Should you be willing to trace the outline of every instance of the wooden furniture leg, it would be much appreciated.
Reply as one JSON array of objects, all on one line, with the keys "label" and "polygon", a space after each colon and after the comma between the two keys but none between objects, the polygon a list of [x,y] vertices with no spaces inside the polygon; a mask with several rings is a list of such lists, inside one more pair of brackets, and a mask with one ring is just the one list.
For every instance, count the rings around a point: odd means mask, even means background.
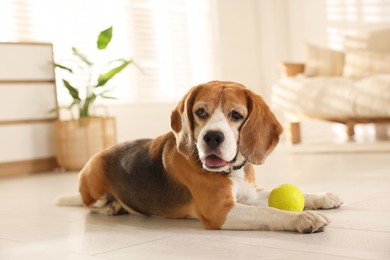
[{"label": "wooden furniture leg", "polygon": [[343,125],[345,125],[345,128],[346,134],[349,140],[353,139],[355,132],[354,133],[354,128],[355,124],[350,122],[347,122]]},{"label": "wooden furniture leg", "polygon": [[301,142],[300,125],[300,123],[298,122],[293,122],[287,121],[285,125],[285,127],[286,139],[289,144],[297,144]]}]

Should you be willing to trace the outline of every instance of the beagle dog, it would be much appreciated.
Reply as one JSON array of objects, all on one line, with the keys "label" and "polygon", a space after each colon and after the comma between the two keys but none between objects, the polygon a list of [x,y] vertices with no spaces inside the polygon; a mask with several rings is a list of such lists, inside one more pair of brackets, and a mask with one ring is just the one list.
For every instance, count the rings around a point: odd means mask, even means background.
[{"label": "beagle dog", "polygon": [[[239,83],[215,81],[194,87],[185,95],[172,112],[170,118],[171,132],[153,139],[142,139],[113,146],[93,156],[79,173],[79,191],[84,205],[91,208],[93,212],[110,215],[130,213],[171,218],[198,218],[206,229],[272,230],[285,230],[309,233],[322,231],[330,222],[326,216],[312,211],[294,212],[284,211],[268,207],[266,202],[269,192],[257,188],[255,184],[255,176],[252,164],[262,164],[278,143],[282,127],[261,97]],[[343,202],[336,196],[329,193],[321,194],[305,194],[305,209],[327,209],[339,207]]]}]

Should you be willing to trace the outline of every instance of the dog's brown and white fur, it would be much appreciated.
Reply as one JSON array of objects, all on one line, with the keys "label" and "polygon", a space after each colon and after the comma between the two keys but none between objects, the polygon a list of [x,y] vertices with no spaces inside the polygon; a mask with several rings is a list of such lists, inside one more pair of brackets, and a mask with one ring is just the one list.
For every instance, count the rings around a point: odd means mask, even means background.
[{"label": "dog's brown and white fur", "polygon": [[[288,230],[308,233],[322,231],[330,222],[326,216],[312,211],[294,212],[284,211],[268,207],[266,203],[269,192],[257,188],[255,184],[255,176],[252,164],[262,164],[277,144],[282,130],[281,126],[262,98],[240,84],[229,82],[214,81],[194,87],[185,95],[171,114],[171,125],[172,131],[155,139],[143,139],[116,145],[93,156],[81,171],[79,177],[79,190],[84,205],[99,213],[111,215],[126,213],[137,213],[151,216],[155,215],[171,218],[182,218],[191,217],[198,218],[207,229],[270,230]],[[343,202],[336,196],[329,193],[305,194],[305,209],[327,209],[339,207]]]}]

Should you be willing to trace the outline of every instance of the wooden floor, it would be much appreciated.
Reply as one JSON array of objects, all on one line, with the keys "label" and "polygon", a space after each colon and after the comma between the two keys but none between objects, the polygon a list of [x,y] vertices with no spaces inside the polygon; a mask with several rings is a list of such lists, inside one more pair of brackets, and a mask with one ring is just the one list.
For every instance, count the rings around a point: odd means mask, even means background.
[{"label": "wooden floor", "polygon": [[283,183],[293,183],[306,192],[332,191],[344,199],[342,208],[323,212],[332,219],[332,223],[323,233],[311,234],[301,234],[289,232],[227,231],[206,231],[196,220],[172,220],[125,215],[117,217],[113,217],[91,214],[84,208],[56,207],[52,202],[58,195],[73,193],[77,190],[77,173],[55,173],[0,179],[0,259],[82,259],[246,259],[390,259],[390,153],[383,152],[379,153],[369,152],[350,153],[300,154],[289,153],[284,149],[280,149],[268,159],[265,165],[257,167],[257,181],[259,185],[271,188]]}]

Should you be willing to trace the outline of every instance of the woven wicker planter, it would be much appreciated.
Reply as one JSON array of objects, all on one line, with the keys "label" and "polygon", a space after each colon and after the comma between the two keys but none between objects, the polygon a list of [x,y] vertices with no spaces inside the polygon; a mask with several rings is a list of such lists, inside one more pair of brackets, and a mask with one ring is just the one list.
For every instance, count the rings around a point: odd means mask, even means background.
[{"label": "woven wicker planter", "polygon": [[55,121],[55,136],[57,163],[66,170],[77,171],[81,169],[89,159],[92,156],[98,152],[116,143],[116,125],[115,118],[107,117],[90,117],[77,120]]}]

